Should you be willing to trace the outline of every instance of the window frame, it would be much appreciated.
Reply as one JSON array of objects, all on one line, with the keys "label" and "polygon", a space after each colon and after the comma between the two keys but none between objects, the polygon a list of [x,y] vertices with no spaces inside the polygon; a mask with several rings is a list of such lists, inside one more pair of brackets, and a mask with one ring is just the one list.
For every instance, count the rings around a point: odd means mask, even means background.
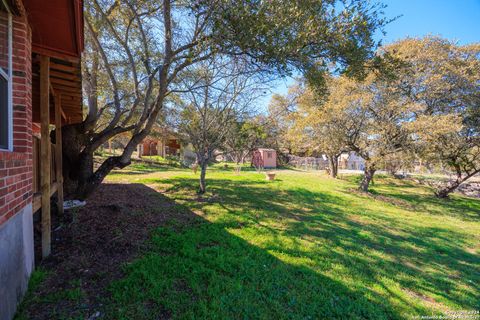
[{"label": "window frame", "polygon": [[12,13],[8,5],[5,0],[0,0],[4,5],[7,11],[8,17],[8,27],[7,25],[8,38],[7,42],[8,48],[8,74],[0,67],[0,76],[7,81],[7,144],[6,148],[0,145],[0,151],[13,151],[13,69],[13,61],[12,57],[13,53],[13,28]]}]

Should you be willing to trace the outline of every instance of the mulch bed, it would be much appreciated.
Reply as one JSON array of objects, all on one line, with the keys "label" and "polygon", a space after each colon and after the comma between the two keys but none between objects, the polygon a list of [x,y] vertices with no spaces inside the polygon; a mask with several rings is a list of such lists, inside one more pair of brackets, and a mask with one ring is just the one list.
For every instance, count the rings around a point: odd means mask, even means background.
[{"label": "mulch bed", "polygon": [[[35,264],[40,268],[48,272],[48,276],[30,296],[22,306],[23,314],[28,319],[53,319],[66,316],[93,319],[103,314],[102,309],[103,303],[109,297],[108,286],[112,281],[122,277],[122,265],[132,260],[148,247],[148,239],[152,229],[174,220],[183,223],[193,222],[197,217],[188,210],[183,210],[167,197],[143,184],[103,184],[88,201],[86,206],[80,209],[67,211],[62,219],[53,216],[52,253],[50,257]],[[80,299],[42,299],[42,297],[55,297],[56,293],[80,287],[82,293]],[[40,256],[40,247],[36,245],[36,257]],[[38,237],[38,225],[36,231]]]}]

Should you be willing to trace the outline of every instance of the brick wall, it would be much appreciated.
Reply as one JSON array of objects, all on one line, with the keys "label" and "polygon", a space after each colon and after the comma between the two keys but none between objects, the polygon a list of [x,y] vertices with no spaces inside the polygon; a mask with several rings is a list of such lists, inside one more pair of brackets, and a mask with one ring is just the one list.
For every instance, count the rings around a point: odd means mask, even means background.
[{"label": "brick wall", "polygon": [[32,156],[32,92],[31,88],[32,84],[31,65],[31,31],[25,17],[14,17],[13,18],[13,139],[13,152],[0,151],[0,226],[4,223],[32,201],[32,167],[33,163]]}]

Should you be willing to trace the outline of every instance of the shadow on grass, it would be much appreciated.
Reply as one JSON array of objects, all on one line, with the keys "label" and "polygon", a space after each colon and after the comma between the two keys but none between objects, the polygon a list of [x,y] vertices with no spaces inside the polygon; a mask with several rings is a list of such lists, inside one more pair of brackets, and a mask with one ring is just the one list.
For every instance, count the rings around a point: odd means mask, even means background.
[{"label": "shadow on grass", "polygon": [[[48,319],[89,318],[99,310],[103,319],[202,319],[206,318],[225,319],[394,319],[403,318],[389,303],[381,299],[373,298],[374,294],[367,289],[350,288],[341,282],[316,272],[305,266],[286,263],[269,253],[228,232],[224,223],[212,223],[198,216],[189,208],[142,184],[110,184],[102,187],[78,215],[78,222],[71,231],[65,227],[62,232],[69,234],[74,230],[71,245],[59,246],[55,255],[55,263],[48,265],[46,278],[25,300],[17,319]],[[74,299],[58,295],[53,299],[47,298],[58,292],[69,292],[71,282],[78,284],[78,289],[82,294]],[[147,246],[139,242],[151,231]],[[115,190],[126,193],[121,198]]]},{"label": "shadow on grass", "polygon": [[[285,263],[267,252],[226,231],[227,224],[209,222],[197,216],[185,206],[175,203],[171,204],[183,214],[195,216],[194,222],[186,225],[174,222],[153,232],[150,248],[143,256],[127,266],[125,278],[114,282],[111,288],[112,297],[107,306],[107,317],[116,319],[203,318],[232,319],[236,318],[251,319],[389,319],[401,318],[387,302],[370,298],[366,289],[362,291],[349,288],[340,282],[318,273],[307,267]],[[160,193],[155,194],[165,202],[173,201]],[[144,186],[144,192],[156,192]]]},{"label": "shadow on grass", "polygon": [[117,175],[138,175],[151,173],[168,171],[174,169],[178,169],[178,168],[167,165],[144,163],[146,164],[140,163],[134,163],[129,166],[125,169],[119,170],[115,170],[110,173],[110,175],[116,176]]},{"label": "shadow on grass", "polygon": [[480,222],[480,201],[462,196],[458,196],[454,195],[452,198],[446,199],[440,199],[434,196],[432,190],[432,194],[418,194],[403,192],[399,192],[405,187],[401,187],[397,192],[391,191],[390,192],[381,190],[381,193],[389,197],[393,197],[407,201],[420,210],[427,211],[431,214],[438,215],[447,215],[460,218],[465,221],[471,221]]},{"label": "shadow on grass", "polygon": [[[378,195],[408,202],[409,206],[418,211],[428,212],[430,214],[443,216],[448,215],[454,217],[461,218],[462,220],[480,222],[480,200],[452,194],[452,198],[446,199],[440,199],[434,196],[434,192],[432,188],[416,183],[412,181],[395,179],[385,175],[381,175],[375,178],[375,184],[370,186],[370,193],[374,195]],[[358,184],[361,179],[361,175],[348,175],[341,179],[353,183]],[[420,189],[421,193],[418,192]]]},{"label": "shadow on grass", "polygon": [[[373,192],[387,196],[392,197],[406,201],[415,206],[418,210],[427,211],[431,214],[436,215],[447,215],[459,218],[466,221],[471,221],[480,222],[480,201],[476,199],[454,194],[450,198],[442,199],[435,197],[433,189],[427,186],[420,185],[412,181],[397,180],[391,179],[382,179],[378,187],[373,189]],[[423,193],[414,192],[421,189]]]},{"label": "shadow on grass", "polygon": [[[237,181],[225,179],[208,179],[209,187],[212,192],[219,195],[218,205],[230,214],[218,222],[223,228],[234,229],[249,227],[256,228],[259,233],[266,233],[271,238],[264,249],[296,257],[308,257],[316,265],[326,269],[341,265],[365,288],[378,285],[401,301],[403,295],[391,290],[386,279],[390,279],[404,290],[420,295],[437,296],[466,308],[474,308],[479,304],[478,295],[480,289],[479,256],[462,248],[468,245],[468,235],[446,228],[412,225],[403,222],[400,217],[385,215],[381,212],[373,212],[366,207],[352,208],[349,200],[338,195],[315,192],[302,188],[284,190],[268,187],[268,181]],[[458,213],[462,219],[474,215],[474,210],[465,213],[463,199],[456,199],[446,203],[434,203],[443,209]],[[193,179],[178,178],[162,182],[172,184],[171,191],[192,190],[197,180]],[[321,244],[315,250],[305,249],[303,240]],[[423,297],[425,303],[433,308],[439,305],[435,300]],[[286,236],[295,243],[287,248],[284,242]],[[408,307],[422,313],[422,307],[418,305]],[[282,222],[280,227],[274,227],[274,220]],[[440,209],[429,214],[444,214]],[[413,201],[411,197],[404,197],[404,201]],[[426,201],[434,201],[425,196]],[[360,216],[360,220],[351,215]],[[405,305],[412,304],[406,301]]]},{"label": "shadow on grass", "polygon": [[[131,191],[119,204],[118,193],[107,190],[100,196],[105,212],[95,213],[81,226],[88,229],[84,237],[75,237],[75,247],[65,256],[69,269],[60,263],[57,268],[74,277],[81,277],[81,286],[86,298],[66,304],[62,301],[43,303],[39,291],[30,310],[39,319],[53,319],[68,316],[87,318],[100,308],[103,317],[107,319],[164,319],[168,318],[267,319],[403,319],[411,315],[427,315],[431,309],[445,310],[445,303],[468,310],[477,309],[480,278],[478,254],[464,250],[468,242],[466,234],[438,227],[411,225],[403,222],[402,218],[373,211],[366,206],[353,207],[350,199],[339,193],[322,193],[300,188],[282,189],[265,180],[252,181],[221,179],[208,179],[209,190],[216,195],[215,202],[189,202],[185,206],[172,198],[194,199],[198,181],[196,177],[187,178],[159,179],[160,183],[173,185],[164,195],[142,184],[119,185]],[[213,223],[193,213],[205,206],[213,206],[222,212]],[[137,232],[153,230],[147,247],[132,243],[138,236]],[[133,263],[129,245],[142,247]],[[102,219],[103,227],[97,230],[91,219]],[[85,239],[93,234],[101,234],[103,241]],[[48,278],[45,287],[52,291],[60,290],[59,286],[49,285]],[[74,263],[79,252],[85,260],[80,264]],[[125,253],[125,245],[130,254],[122,260],[116,256]],[[108,291],[95,289],[110,283]],[[87,274],[82,270],[93,270],[93,265],[100,270]],[[244,239],[232,233],[247,234]],[[113,228],[117,220],[124,223]],[[118,270],[127,262],[122,274]],[[141,218],[149,214],[152,220]],[[59,274],[54,271],[50,277],[55,277]],[[207,216],[211,207],[204,209]],[[158,215],[162,223],[155,222]],[[116,261],[108,255],[114,253]],[[406,292],[417,297],[412,299]],[[84,288],[92,283],[93,288]]]}]

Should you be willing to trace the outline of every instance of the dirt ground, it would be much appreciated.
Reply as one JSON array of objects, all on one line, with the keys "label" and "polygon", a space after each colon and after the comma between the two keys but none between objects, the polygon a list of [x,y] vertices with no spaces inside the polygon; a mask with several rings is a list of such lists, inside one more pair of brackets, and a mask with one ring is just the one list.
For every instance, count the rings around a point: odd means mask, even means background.
[{"label": "dirt ground", "polygon": [[[195,219],[195,215],[182,213],[172,200],[158,192],[142,184],[103,184],[83,209],[67,211],[63,219],[55,218],[52,237],[52,256],[42,261],[37,261],[36,266],[47,273],[46,279],[34,291],[29,293],[30,297],[20,308],[19,318],[30,319],[52,319],[68,317],[94,319],[102,315],[102,302],[109,297],[108,286],[110,282],[122,276],[122,266],[133,259],[148,246],[149,233],[154,228],[173,221],[188,223]],[[36,257],[40,252],[38,234],[36,244]]]}]

